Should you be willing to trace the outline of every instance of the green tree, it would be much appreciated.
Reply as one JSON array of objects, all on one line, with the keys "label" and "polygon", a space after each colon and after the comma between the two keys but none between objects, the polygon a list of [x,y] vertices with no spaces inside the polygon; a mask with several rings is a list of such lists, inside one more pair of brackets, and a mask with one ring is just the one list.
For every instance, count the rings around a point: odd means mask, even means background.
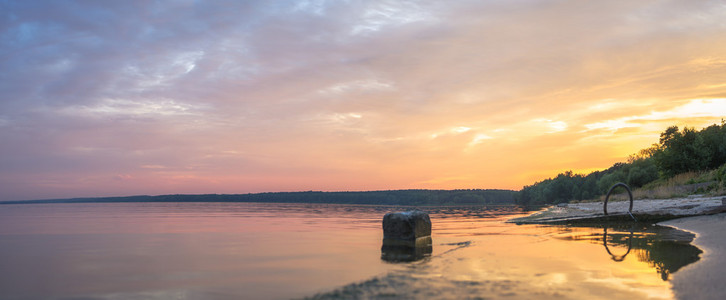
[{"label": "green tree", "polygon": [[722,123],[720,126],[715,124],[703,129],[700,133],[703,139],[704,146],[711,155],[710,159],[708,163],[707,169],[715,169],[726,163],[726,125],[722,119]]},{"label": "green tree", "polygon": [[643,158],[634,160],[629,163],[630,167],[627,174],[626,183],[632,187],[641,187],[646,184],[658,179],[658,170],[656,164],[652,158]]},{"label": "green tree", "polygon": [[711,154],[705,146],[705,142],[702,135],[695,131],[695,129],[686,127],[680,133],[677,126],[673,126],[668,128],[665,132],[661,134],[660,144],[660,148],[654,155],[655,162],[660,172],[666,177],[671,177],[677,174],[693,171],[697,171],[706,169],[710,163],[711,158]]}]

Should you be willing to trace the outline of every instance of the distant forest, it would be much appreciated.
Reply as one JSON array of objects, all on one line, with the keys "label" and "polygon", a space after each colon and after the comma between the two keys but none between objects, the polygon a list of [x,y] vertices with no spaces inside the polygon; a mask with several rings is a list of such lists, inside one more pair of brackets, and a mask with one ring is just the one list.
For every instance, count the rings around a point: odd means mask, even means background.
[{"label": "distant forest", "polygon": [[726,124],[723,119],[720,125],[714,124],[699,131],[686,127],[681,130],[676,126],[671,126],[661,133],[659,142],[629,157],[628,161],[624,163],[617,163],[605,170],[593,172],[587,175],[579,174],[574,174],[570,171],[559,174],[555,177],[525,187],[515,195],[516,204],[527,205],[565,203],[574,200],[584,200],[596,198],[605,194],[612,185],[618,182],[623,182],[634,188],[643,187],[658,181],[663,181],[682,173],[713,171],[715,184],[722,187],[726,184]]},{"label": "distant forest", "polygon": [[0,202],[0,204],[27,204],[50,203],[86,203],[137,202],[251,202],[274,203],[323,203],[346,204],[393,205],[410,205],[414,206],[433,205],[465,205],[514,204],[514,197],[515,191],[509,190],[487,189],[463,189],[459,190],[400,190],[378,191],[344,192],[322,192],[318,191],[233,194],[176,195],[142,196],[61,199],[25,201],[12,201]]}]

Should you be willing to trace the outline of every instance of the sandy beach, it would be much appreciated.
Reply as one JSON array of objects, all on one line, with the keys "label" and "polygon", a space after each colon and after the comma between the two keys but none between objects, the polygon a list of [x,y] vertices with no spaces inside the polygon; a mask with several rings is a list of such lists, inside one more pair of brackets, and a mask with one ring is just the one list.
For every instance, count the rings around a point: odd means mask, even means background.
[{"label": "sandy beach", "polygon": [[675,273],[672,279],[674,293],[678,299],[726,299],[726,290],[723,285],[724,269],[726,265],[726,223],[726,212],[721,214],[690,217],[663,222],[659,224],[693,232],[697,235],[694,244],[704,251],[701,260]]}]

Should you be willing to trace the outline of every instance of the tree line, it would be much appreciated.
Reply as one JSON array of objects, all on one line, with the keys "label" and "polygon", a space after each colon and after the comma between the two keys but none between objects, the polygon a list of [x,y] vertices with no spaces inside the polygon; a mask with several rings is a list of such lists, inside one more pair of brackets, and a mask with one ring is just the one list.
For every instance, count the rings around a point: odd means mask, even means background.
[{"label": "tree line", "polygon": [[495,189],[426,190],[415,190],[360,191],[342,192],[328,192],[316,191],[294,192],[280,192],[237,194],[168,195],[150,196],[139,196],[87,198],[60,199],[25,201],[12,201],[0,202],[0,204],[62,203],[133,202],[251,202],[274,203],[321,203],[344,204],[393,205],[411,205],[415,206],[428,205],[477,205],[500,204],[513,204],[516,191]]},{"label": "tree line", "polygon": [[726,182],[726,123],[723,119],[720,125],[714,124],[700,130],[686,127],[681,130],[676,126],[669,127],[660,134],[659,142],[630,156],[626,162],[618,162],[606,170],[596,171],[586,175],[578,174],[568,171],[525,187],[515,195],[515,203],[523,205],[537,205],[542,204],[565,203],[575,200],[593,199],[605,194],[612,185],[618,182],[623,182],[635,189],[660,179],[667,179],[682,173],[713,170],[718,169],[716,179],[722,182]]}]

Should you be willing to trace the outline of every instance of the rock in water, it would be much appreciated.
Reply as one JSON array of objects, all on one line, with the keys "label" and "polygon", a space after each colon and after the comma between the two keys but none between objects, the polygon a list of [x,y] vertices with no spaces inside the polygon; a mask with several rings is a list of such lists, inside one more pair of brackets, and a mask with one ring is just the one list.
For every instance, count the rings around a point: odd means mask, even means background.
[{"label": "rock in water", "polygon": [[428,214],[419,210],[412,211],[389,213],[384,216],[383,221],[383,228],[384,234],[382,250],[382,259],[389,261],[410,261],[420,259],[432,252],[431,226],[431,222]]},{"label": "rock in water", "polygon": [[384,216],[383,220],[384,240],[390,240],[395,243],[400,242],[407,245],[415,242],[415,239],[432,235],[431,234],[431,222],[428,214],[419,210],[413,210],[413,211],[389,213]]}]

